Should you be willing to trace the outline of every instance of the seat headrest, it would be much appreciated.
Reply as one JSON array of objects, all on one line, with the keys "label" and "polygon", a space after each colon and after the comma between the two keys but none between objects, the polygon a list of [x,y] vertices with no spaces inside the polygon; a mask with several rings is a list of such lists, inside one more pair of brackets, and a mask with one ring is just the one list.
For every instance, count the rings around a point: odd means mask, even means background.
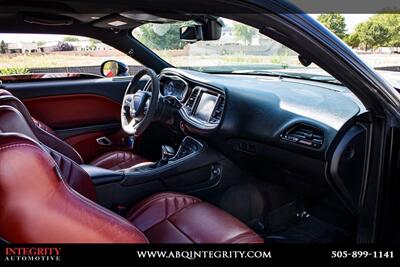
[{"label": "seat headrest", "polygon": [[[40,140],[44,144],[49,147],[57,151],[62,151],[62,153],[79,164],[83,162],[82,158],[80,156],[70,145],[59,139],[55,136],[43,130],[36,125],[25,105],[17,98],[11,95],[4,94],[6,95],[0,96],[0,106],[4,105],[5,106],[10,106],[18,110],[25,120],[28,126],[29,125],[33,132],[36,140]],[[32,135],[27,135],[30,137]]]},{"label": "seat headrest", "polygon": [[4,133],[16,133],[24,135],[28,137],[37,142],[38,140],[33,132],[31,127],[23,115],[15,108],[11,106],[6,106],[2,105],[4,106],[0,106],[0,131]]}]

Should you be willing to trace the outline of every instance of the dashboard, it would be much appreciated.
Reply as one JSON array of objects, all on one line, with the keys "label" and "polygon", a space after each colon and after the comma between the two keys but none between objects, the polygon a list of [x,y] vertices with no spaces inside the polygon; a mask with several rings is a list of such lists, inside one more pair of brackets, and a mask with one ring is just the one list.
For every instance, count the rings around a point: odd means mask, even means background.
[{"label": "dashboard", "polygon": [[186,136],[195,136],[214,148],[243,168],[264,179],[270,179],[292,185],[297,189],[304,188],[311,193],[316,188],[324,188],[329,184],[351,208],[356,207],[363,174],[368,134],[368,126],[360,120],[368,111],[354,94],[344,86],[300,79],[255,75],[221,74],[210,74],[188,70],[168,68],[161,71],[162,83],[161,94],[167,98],[173,98],[180,104],[176,106],[179,116],[174,120],[175,128]]},{"label": "dashboard", "polygon": [[163,96],[175,98],[179,103],[178,110],[183,124],[194,134],[201,135],[213,142],[224,147],[225,141],[232,141],[236,137],[241,137],[246,141],[233,144],[236,150],[249,154],[257,154],[257,148],[251,142],[257,142],[304,155],[310,157],[325,160],[328,156],[329,148],[334,144],[340,133],[351,119],[364,112],[365,108],[357,98],[344,86],[304,80],[252,75],[242,75],[210,74],[182,69],[166,68],[161,73],[161,92]]},{"label": "dashboard", "polygon": [[172,73],[165,72],[160,75],[160,92],[163,97],[176,99],[180,105],[180,115],[190,124],[197,128],[209,130],[217,128],[221,121],[225,102],[225,95],[223,90],[209,86],[203,85],[189,81],[187,81],[182,77]]}]

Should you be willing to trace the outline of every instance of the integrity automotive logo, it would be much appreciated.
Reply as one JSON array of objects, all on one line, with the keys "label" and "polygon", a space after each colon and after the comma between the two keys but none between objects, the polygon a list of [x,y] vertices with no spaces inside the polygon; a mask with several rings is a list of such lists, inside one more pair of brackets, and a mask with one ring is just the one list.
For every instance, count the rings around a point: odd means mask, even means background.
[{"label": "integrity automotive logo", "polygon": [[42,262],[61,261],[61,247],[6,247],[4,252],[4,262]]}]

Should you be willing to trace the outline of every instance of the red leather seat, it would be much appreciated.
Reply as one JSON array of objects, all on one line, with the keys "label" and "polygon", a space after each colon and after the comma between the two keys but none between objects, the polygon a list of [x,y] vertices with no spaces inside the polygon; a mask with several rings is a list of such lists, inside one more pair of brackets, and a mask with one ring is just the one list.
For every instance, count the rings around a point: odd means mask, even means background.
[{"label": "red leather seat", "polygon": [[[46,144],[54,144],[53,149],[69,157],[79,164],[83,163],[82,158],[76,150],[72,148],[69,144],[58,138],[56,133],[49,126],[30,116],[29,112],[21,101],[13,97],[11,93],[4,89],[0,89],[0,98],[4,98],[0,102],[1,105],[11,105],[21,112],[27,119],[32,121],[32,127],[36,127],[35,132],[43,132],[38,134],[39,140]],[[148,160],[140,156],[127,151],[114,151],[103,154],[96,158],[88,164],[103,168],[114,170],[128,168],[144,162],[148,162]]]},{"label": "red leather seat", "polygon": [[263,241],[259,236],[245,225],[227,213],[197,198],[176,193],[162,193],[149,197],[133,207],[125,219],[95,203],[96,198],[94,186],[88,174],[74,161],[50,147],[41,144],[25,117],[16,109],[10,106],[0,106],[0,204],[0,237],[10,242],[25,243],[106,243],[112,242],[127,243],[262,243]]},{"label": "red leather seat", "polygon": [[91,160],[90,165],[92,165],[103,168],[112,170],[116,170],[129,168],[135,165],[146,162],[150,162],[148,160],[138,155],[125,151],[112,151],[114,152],[109,152],[102,155],[96,158],[92,161]]},{"label": "red leather seat", "polygon": [[252,230],[232,216],[216,207],[191,196],[175,193],[161,193],[152,196],[144,200],[132,208],[126,218],[130,221],[142,232],[143,232],[150,242],[159,243],[263,243],[262,239]]}]

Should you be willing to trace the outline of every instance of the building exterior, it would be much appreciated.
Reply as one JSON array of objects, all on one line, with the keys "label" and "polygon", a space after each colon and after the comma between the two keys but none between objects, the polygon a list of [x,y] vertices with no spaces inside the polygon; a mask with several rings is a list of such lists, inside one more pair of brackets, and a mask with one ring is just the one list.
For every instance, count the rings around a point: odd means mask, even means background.
[{"label": "building exterior", "polygon": [[[6,53],[14,54],[37,53],[48,53],[58,51],[59,47],[61,41],[51,41],[39,45],[34,42],[23,42],[7,43]],[[72,46],[74,51],[103,51],[112,50],[113,48],[103,43],[98,43],[87,40],[77,41],[65,42]]]},{"label": "building exterior", "polygon": [[15,43],[9,43],[7,44],[6,53],[33,53],[38,52],[38,47],[36,43],[32,42],[17,42]]},{"label": "building exterior", "polygon": [[52,42],[47,42],[42,45],[39,46],[39,52],[47,53],[49,52],[53,52],[57,50],[57,48],[58,42],[54,41]]}]

